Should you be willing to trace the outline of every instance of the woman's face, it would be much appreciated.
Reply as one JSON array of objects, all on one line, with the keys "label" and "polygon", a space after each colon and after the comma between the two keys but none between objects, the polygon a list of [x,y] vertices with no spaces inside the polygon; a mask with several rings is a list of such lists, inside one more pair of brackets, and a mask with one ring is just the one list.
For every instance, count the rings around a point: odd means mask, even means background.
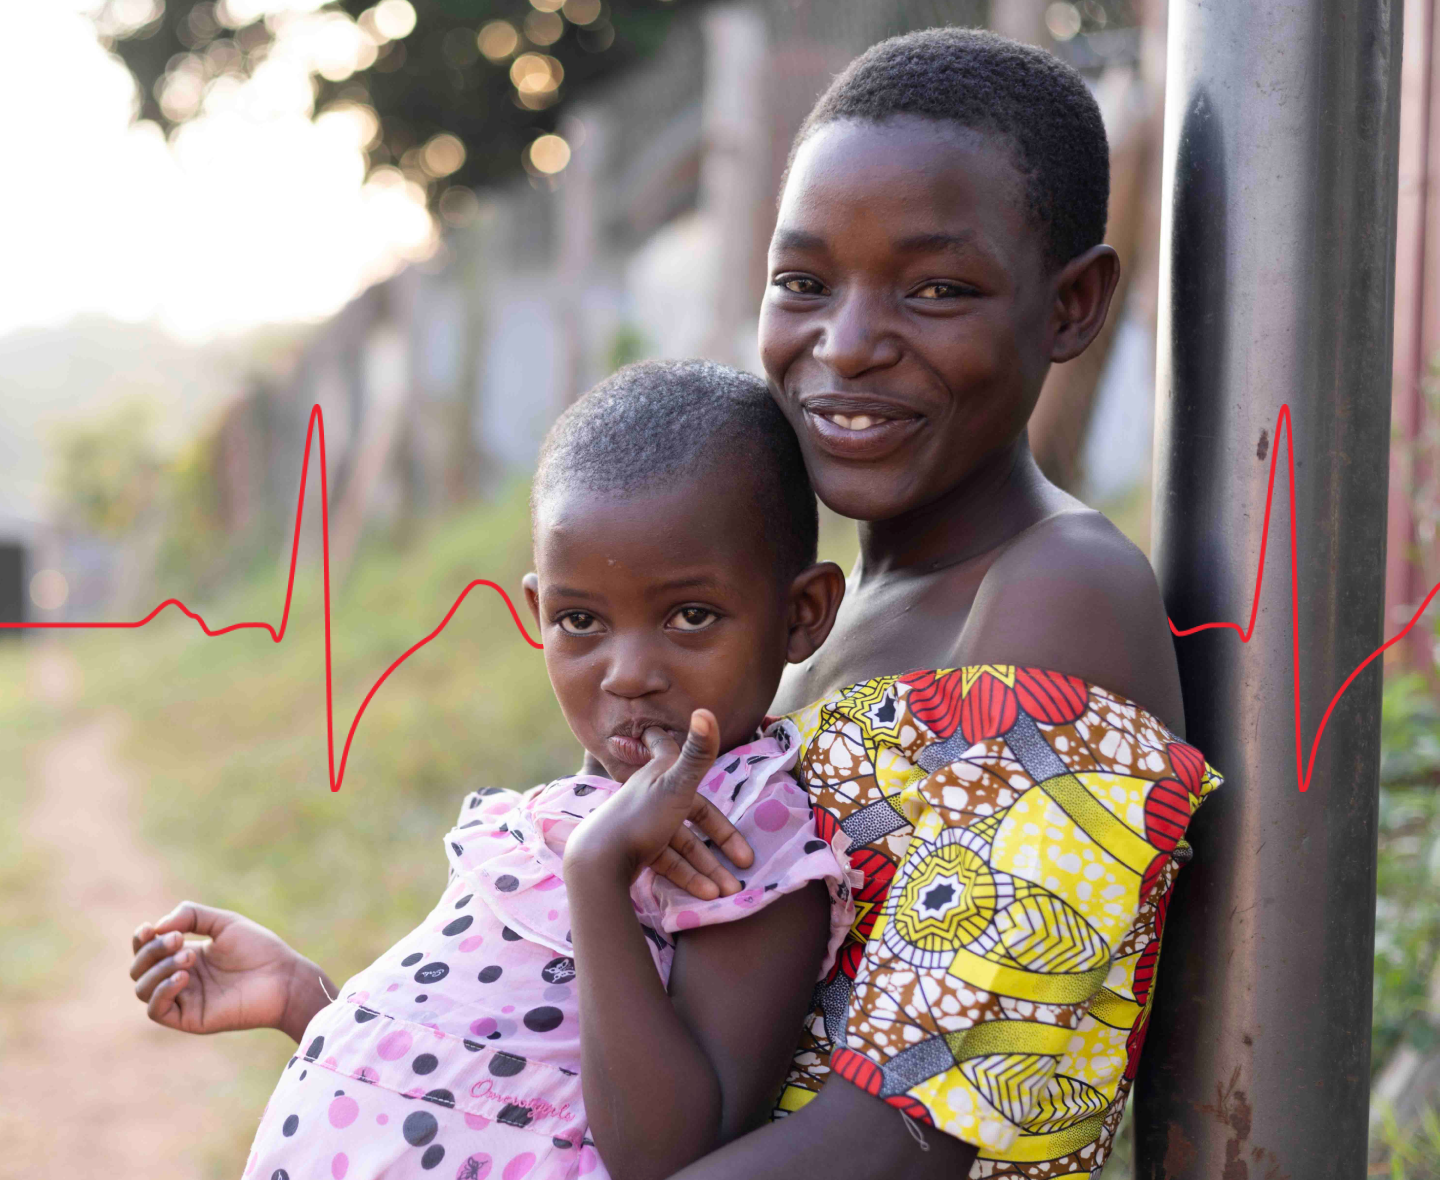
[{"label": "woman's face", "polygon": [[769,282],[760,317],[760,349],[774,396],[797,432],[815,490],[829,507],[847,517],[871,521],[890,519],[932,502],[1015,442],[1025,428],[1050,361],[1053,290],[1041,233],[1027,216],[1022,179],[1004,142],[989,134],[927,119],[902,117],[881,124],[847,121],[822,126],[799,148],[785,188],[769,253]]}]

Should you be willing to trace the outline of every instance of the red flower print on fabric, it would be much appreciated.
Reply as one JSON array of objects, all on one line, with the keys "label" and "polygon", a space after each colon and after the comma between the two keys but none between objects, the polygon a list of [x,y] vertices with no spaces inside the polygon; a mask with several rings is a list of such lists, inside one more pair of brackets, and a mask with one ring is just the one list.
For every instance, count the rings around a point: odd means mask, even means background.
[{"label": "red flower print on fabric", "polygon": [[1021,708],[1038,722],[1050,725],[1060,725],[1075,721],[1084,714],[1088,703],[1088,691],[1084,682],[1075,677],[1034,668],[1017,668],[1015,675],[1015,690]]}]

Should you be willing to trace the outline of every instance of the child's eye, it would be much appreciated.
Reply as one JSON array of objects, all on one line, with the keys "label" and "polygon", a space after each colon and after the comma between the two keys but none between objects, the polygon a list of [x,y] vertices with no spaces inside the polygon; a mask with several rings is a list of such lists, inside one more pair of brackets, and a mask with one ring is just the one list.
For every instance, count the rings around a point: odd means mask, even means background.
[{"label": "child's eye", "polygon": [[710,625],[719,617],[716,612],[708,608],[696,606],[681,607],[671,618],[670,626],[679,631],[692,632],[704,629]]},{"label": "child's eye", "polygon": [[562,615],[556,620],[561,629],[567,634],[577,636],[586,636],[598,634],[601,629],[601,624],[595,616],[587,612],[579,611],[573,611]]},{"label": "child's eye", "polygon": [[826,293],[826,288],[819,280],[806,276],[783,276],[776,279],[775,283],[791,293],[802,295],[820,295]]}]

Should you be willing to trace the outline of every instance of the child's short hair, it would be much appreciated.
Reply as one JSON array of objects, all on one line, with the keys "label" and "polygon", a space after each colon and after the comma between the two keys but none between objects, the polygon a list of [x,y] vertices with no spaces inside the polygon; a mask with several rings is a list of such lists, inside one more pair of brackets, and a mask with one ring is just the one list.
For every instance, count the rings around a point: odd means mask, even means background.
[{"label": "child's short hair", "polygon": [[1108,142],[1099,108],[1080,74],[1050,53],[979,29],[935,28],[894,37],[874,45],[846,68],[823,94],[798,132],[791,154],[820,126],[844,119],[879,122],[898,115],[917,115],[995,133],[1010,141],[1017,166],[1025,180],[1030,217],[1045,234],[1047,263],[1058,266],[1104,240],[1109,192]]},{"label": "child's short hair", "polygon": [[549,432],[542,447],[532,491],[532,506],[553,490],[577,486],[603,493],[644,491],[677,478],[723,467],[728,477],[713,484],[716,497],[731,497],[747,482],[761,516],[756,522],[755,539],[772,547],[782,576],[788,578],[816,560],[818,537],[818,509],[795,434],[759,377],[711,361],[644,361],[625,366],[590,390],[561,415]]}]

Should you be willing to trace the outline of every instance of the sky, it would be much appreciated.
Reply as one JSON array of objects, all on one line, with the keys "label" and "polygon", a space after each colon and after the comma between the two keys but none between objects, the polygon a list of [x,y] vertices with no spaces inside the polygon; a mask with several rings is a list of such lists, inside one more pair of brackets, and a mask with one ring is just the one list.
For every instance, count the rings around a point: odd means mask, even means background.
[{"label": "sky", "polygon": [[[55,325],[87,312],[132,322],[153,321],[182,341],[199,343],[264,324],[322,317],[341,307],[356,292],[433,247],[435,231],[417,187],[389,168],[365,180],[363,143],[372,130],[360,112],[335,112],[312,122],[310,72],[321,63],[332,77],[374,50],[355,38],[356,25],[344,17],[315,11],[321,0],[226,0],[231,6],[270,11],[279,31],[275,48],[251,81],[216,83],[204,97],[201,114],[168,142],[155,123],[134,121],[137,90],[126,68],[100,45],[92,18],[97,0],[0,0],[0,30],[8,50],[0,77],[0,109],[7,111],[4,166],[0,168],[0,239],[4,244],[0,286],[0,337],[26,327]],[[144,11],[154,0],[119,0],[124,8]]]}]

